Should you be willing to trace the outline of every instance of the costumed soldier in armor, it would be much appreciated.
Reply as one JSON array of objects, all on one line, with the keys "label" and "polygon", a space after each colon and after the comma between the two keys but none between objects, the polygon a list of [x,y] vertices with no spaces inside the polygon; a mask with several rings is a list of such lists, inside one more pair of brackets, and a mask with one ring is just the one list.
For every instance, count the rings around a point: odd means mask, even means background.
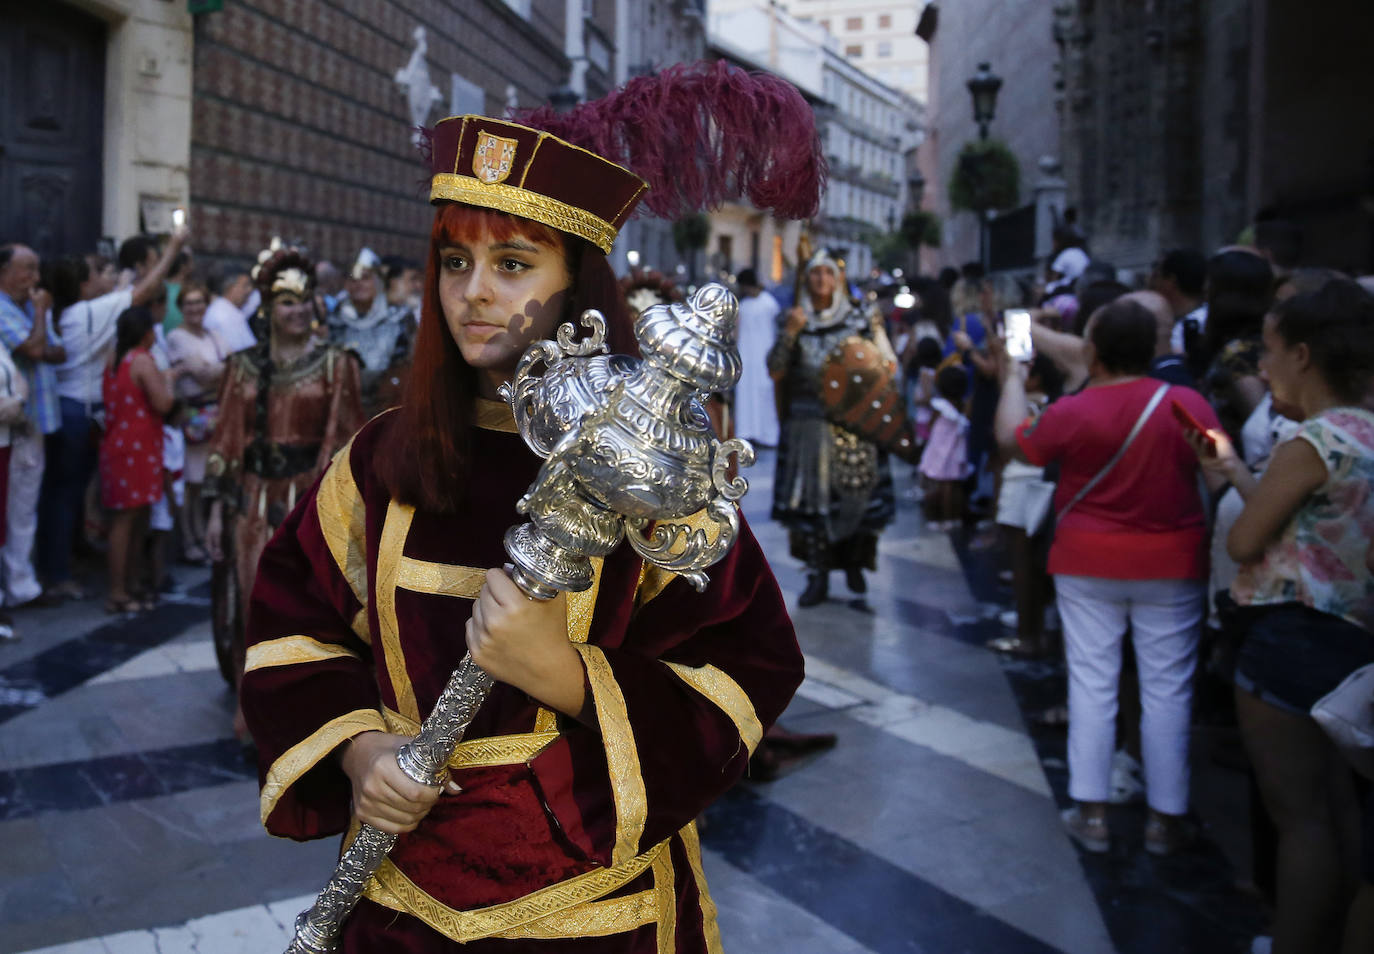
[{"label": "costumed soldier in armor", "polygon": [[398,402],[402,379],[410,363],[417,318],[409,299],[389,300],[385,278],[386,266],[371,249],[363,248],[349,271],[346,282],[348,297],[328,320],[328,335],[331,343],[354,354],[360,362],[364,413],[367,419]]},{"label": "costumed soldier in armor", "polygon": [[895,500],[887,453],[873,443],[828,421],[821,401],[822,371],[827,358],[839,343],[858,334],[891,351],[876,308],[862,308],[848,297],[841,264],[824,249],[809,258],[796,304],[784,313],[782,327],[768,357],[768,369],[779,390],[781,431],[776,470],[772,516],[788,528],[791,556],[806,563],[808,582],[798,602],[803,608],[815,605],[827,598],[829,570],[843,569],[849,589],[859,595],[866,591],[863,569],[876,569],[877,534],[895,515]]},{"label": "costumed soldier in armor", "polygon": [[[633,352],[632,324],[606,253],[638,202],[669,220],[740,195],[782,217],[808,217],[818,205],[824,166],[810,108],[786,82],[719,63],[670,68],[561,115],[547,108],[509,120],[472,115],[443,119],[429,136],[434,216],[415,357],[400,407],[373,418],[338,456],[266,548],[253,595],[241,699],[259,753],[264,824],[276,835],[304,839],[346,834],[360,821],[400,837],[342,927],[341,954],[450,952],[700,954],[721,949],[693,819],[744,773],[749,756],[801,681],[803,663],[786,607],[761,549],[746,525],[700,594],[684,580],[644,562],[624,543],[600,560],[591,589],[542,602],[527,598],[504,569],[503,534],[524,519],[515,507],[543,464],[521,439],[509,405],[497,398],[526,348],[592,307],[604,313],[612,352]],[[397,752],[429,714],[465,650],[495,681],[449,762],[450,784],[432,788],[415,783],[397,766]]]}]

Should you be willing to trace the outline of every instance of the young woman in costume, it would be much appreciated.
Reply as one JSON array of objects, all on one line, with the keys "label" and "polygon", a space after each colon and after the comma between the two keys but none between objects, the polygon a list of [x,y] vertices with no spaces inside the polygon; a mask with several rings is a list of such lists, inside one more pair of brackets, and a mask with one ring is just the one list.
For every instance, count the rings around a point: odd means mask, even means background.
[{"label": "young woman in costume", "polygon": [[[414,362],[402,405],[365,425],[296,509],[263,555],[252,603],[241,703],[260,752],[263,822],[275,834],[304,839],[348,832],[360,821],[401,836],[343,928],[344,952],[703,952],[719,949],[714,912],[703,878],[694,818],[743,774],[750,754],[802,679],[802,659],[776,582],[746,525],[702,594],[621,547],[599,562],[592,589],[543,603],[527,599],[504,571],[503,533],[523,519],[515,507],[542,464],[516,433],[510,409],[496,397],[525,348],[592,306],[606,314],[612,351],[634,351],[624,303],[605,255],[647,184],[607,156],[633,163],[661,192],[645,201],[659,215],[720,201],[740,186],[755,203],[784,215],[809,215],[818,199],[821,169],[809,108],[788,85],[717,64],[635,80],[619,94],[560,117],[542,110],[517,123],[473,115],[446,119],[432,133],[434,222]],[[414,784],[396,765],[396,753],[429,712],[465,650],[497,680],[450,762],[451,783],[441,791]],[[807,130],[804,150],[733,151],[758,140],[760,114],[769,135]]]},{"label": "young woman in costume", "polygon": [[[309,259],[293,248],[264,252],[253,274],[263,299],[256,322],[265,325],[258,346],[231,355],[219,389],[218,417],[206,460],[203,495],[211,500],[205,534],[207,551],[215,565],[215,642],[226,677],[236,681],[243,665],[243,622],[259,558],[270,537],[327,466],[333,456],[362,424],[358,362],[351,354],[319,342],[312,330],[314,269]],[[236,729],[242,734],[241,719],[236,718]]]}]

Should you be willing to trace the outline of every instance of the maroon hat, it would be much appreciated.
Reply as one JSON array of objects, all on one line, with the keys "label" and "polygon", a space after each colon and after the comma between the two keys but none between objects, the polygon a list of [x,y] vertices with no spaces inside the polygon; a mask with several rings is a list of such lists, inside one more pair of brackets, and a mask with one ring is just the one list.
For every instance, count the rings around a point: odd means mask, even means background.
[{"label": "maroon hat", "polygon": [[473,114],[442,119],[432,131],[432,168],[431,201],[453,201],[490,208],[527,218],[582,238],[608,253],[618,232],[648,188],[647,183],[623,167],[545,132],[503,120]]}]

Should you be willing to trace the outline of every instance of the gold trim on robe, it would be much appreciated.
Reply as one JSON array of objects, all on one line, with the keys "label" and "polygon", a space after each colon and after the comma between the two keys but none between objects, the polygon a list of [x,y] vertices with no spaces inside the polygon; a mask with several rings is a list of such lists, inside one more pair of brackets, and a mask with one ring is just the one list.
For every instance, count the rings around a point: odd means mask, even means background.
[{"label": "gold trim on robe", "polygon": [[493,401],[477,398],[475,402],[474,417],[474,425],[478,428],[508,433],[520,433],[509,405],[501,401]]},{"label": "gold trim on robe", "polygon": [[694,821],[680,830],[689,863],[699,894],[699,904],[703,920],[703,935],[706,943],[708,954],[724,954],[719,929],[717,908],[709,892],[703,867],[699,835]]},{"label": "gold trim on robe", "polygon": [[341,645],[324,643],[306,635],[292,635],[262,642],[246,648],[245,672],[274,667],[308,663],[341,657],[360,658],[353,651]]},{"label": "gold trim on robe", "polygon": [[694,667],[668,662],[668,666],[681,679],[722,710],[734,724],[750,755],[754,752],[763,736],[763,728],[758,718],[751,700],[739,685],[723,671],[712,665]]},{"label": "gold trim on robe", "polygon": [[616,840],[612,855],[612,865],[620,865],[635,856],[648,819],[647,793],[641,770],[634,734],[623,695],[603,651],[599,647],[585,644],[574,644],[581,655],[587,672],[603,741],[616,812]]},{"label": "gold trim on robe", "polygon": [[383,653],[389,680],[396,699],[398,710],[402,715],[418,722],[420,717],[413,687],[408,675],[400,637],[396,605],[396,598],[403,550],[415,512],[414,507],[393,500],[389,501],[379,543],[376,574],[377,612]]},{"label": "gold trim on robe", "polygon": [[[636,607],[642,607],[659,595],[679,574],[652,564],[646,561],[641,569],[640,581],[636,595]],[[709,515],[705,508],[688,516],[670,522],[687,526],[694,531],[700,529],[706,533],[708,540],[713,541],[719,535],[720,527]]]},{"label": "gold trim on robe", "polygon": [[[666,840],[645,853],[610,868],[599,868],[538,890],[512,901],[464,911],[447,906],[420,889],[388,859],[383,861],[364,891],[365,896],[384,907],[413,915],[441,934],[461,944],[538,924],[550,930],[562,923],[573,929],[579,909],[610,894],[639,876],[668,851]],[[597,926],[598,935],[618,933],[641,926],[639,909],[634,906],[615,905],[601,910],[608,917]],[[657,910],[652,920],[660,920]]]},{"label": "gold trim on robe", "polygon": [[328,755],[342,742],[366,731],[386,731],[386,724],[378,710],[362,709],[347,713],[328,722],[305,739],[288,750],[273,763],[262,786],[260,798],[260,816],[264,825],[285,790]]},{"label": "gold trim on robe", "polygon": [[[487,737],[460,742],[446,765],[451,769],[457,769],[522,764],[535,757],[544,748],[559,737],[558,732],[537,732]],[[421,725],[388,708],[383,711],[388,732],[413,737],[418,734]]]},{"label": "gold trim on robe", "polygon": [[366,514],[364,502],[354,480],[350,464],[352,441],[350,440],[332,460],[319,487],[316,500],[317,514],[324,539],[341,573],[365,611],[369,603],[366,548]]},{"label": "gold trim on robe", "polygon": [[654,891],[657,901],[657,920],[656,934],[658,954],[674,954],[675,950],[677,904],[675,880],[675,871],[670,851],[666,850],[660,853],[653,863]]},{"label": "gold trim on robe", "polygon": [[[592,585],[586,590],[566,595],[567,632],[570,641],[574,643],[584,643],[588,640],[593,616],[599,590],[604,559],[600,557],[592,557],[590,562],[593,576]],[[548,732],[557,730],[557,713],[541,705],[536,717],[535,732]]]},{"label": "gold trim on robe", "polygon": [[486,569],[450,564],[429,562],[401,556],[396,586],[419,593],[469,599],[476,599],[486,579]]}]

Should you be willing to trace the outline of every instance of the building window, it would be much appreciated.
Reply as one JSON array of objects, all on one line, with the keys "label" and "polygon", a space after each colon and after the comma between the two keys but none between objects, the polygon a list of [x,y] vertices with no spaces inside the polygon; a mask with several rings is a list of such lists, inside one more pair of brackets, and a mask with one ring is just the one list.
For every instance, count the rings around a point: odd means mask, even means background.
[{"label": "building window", "polygon": [[450,114],[455,116],[469,114],[486,115],[485,92],[483,88],[456,73],[452,73],[451,78]]},{"label": "building window", "polygon": [[878,29],[890,29],[892,25],[892,17],[888,14],[882,14],[878,16]]},{"label": "building window", "polygon": [[859,17],[848,17],[845,21],[845,29],[848,31],[861,31],[863,28],[863,19],[860,15]]},{"label": "building window", "polygon": [[876,49],[876,55],[881,58],[891,57],[892,53],[892,44],[888,41],[878,41]]},{"label": "building window", "polygon": [[847,57],[854,58],[861,57],[863,53],[863,48],[861,44],[853,44],[845,46],[845,56]]},{"label": "building window", "polygon": [[831,21],[828,19],[820,19],[819,24],[822,28],[828,32],[830,32],[831,28]]}]

